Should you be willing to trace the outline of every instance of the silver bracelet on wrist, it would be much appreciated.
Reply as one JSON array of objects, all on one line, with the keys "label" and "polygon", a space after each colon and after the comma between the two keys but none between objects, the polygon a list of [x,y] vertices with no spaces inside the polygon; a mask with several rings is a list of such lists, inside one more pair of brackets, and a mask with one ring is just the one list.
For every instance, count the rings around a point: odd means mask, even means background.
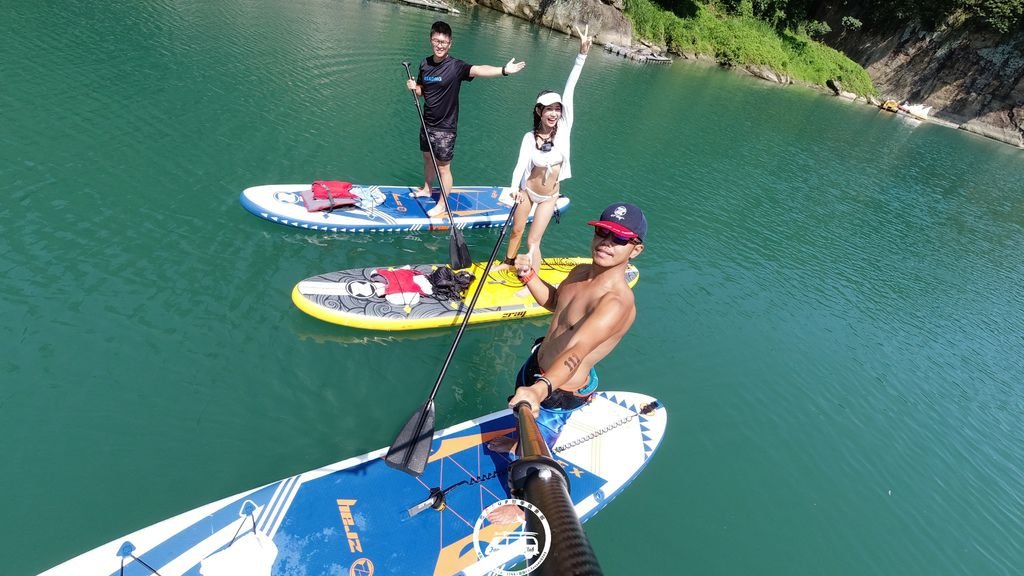
[{"label": "silver bracelet on wrist", "polygon": [[535,382],[544,382],[547,387],[547,397],[550,397],[552,393],[552,383],[545,377],[541,375],[535,376]]}]

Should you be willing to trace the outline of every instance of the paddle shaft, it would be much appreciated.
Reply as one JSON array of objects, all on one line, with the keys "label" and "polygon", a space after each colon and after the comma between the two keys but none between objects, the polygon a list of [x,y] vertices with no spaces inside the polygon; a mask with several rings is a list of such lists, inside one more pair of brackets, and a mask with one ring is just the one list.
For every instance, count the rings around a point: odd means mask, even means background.
[{"label": "paddle shaft", "polygon": [[[454,220],[448,203],[447,192],[444,187],[444,183],[434,153],[430,136],[420,104],[419,99],[414,90],[411,91],[425,137],[428,145],[428,149],[435,172],[435,176],[441,189],[441,197],[445,207],[446,212],[451,222],[451,226],[454,235],[455,225]],[[413,79],[410,68],[410,62],[401,62],[406,70],[409,79]]]},{"label": "paddle shaft", "polygon": [[486,264],[485,268],[464,316],[460,327],[457,333],[429,397],[428,402],[433,401],[438,391],[447,369],[468,323],[482,289],[488,277],[490,270],[504,239],[510,223],[513,221],[519,203],[517,200],[511,208],[509,215],[501,230],[499,237]]},{"label": "paddle shaft", "polygon": [[[392,467],[417,476],[424,472],[434,428],[434,400],[469,320],[498,251],[502,244],[509,225],[513,220],[518,205],[517,201],[513,206],[497,240],[455,338],[428,398],[421,407],[406,423],[389,449],[384,461]],[[435,169],[435,174],[441,186],[442,198],[451,223],[451,247],[450,254],[453,268],[466,268],[473,265],[461,235],[455,227],[441,176],[433,150],[417,94],[411,90],[414,101],[428,145],[428,149]],[[407,62],[403,62],[408,78],[413,79]]]},{"label": "paddle shaft", "polygon": [[428,398],[406,423],[393,442],[385,457],[387,465],[418,477],[425,470],[434,427],[434,400],[479,296],[508,228],[514,217],[518,201],[513,206],[497,240],[458,331],[436,381]]}]

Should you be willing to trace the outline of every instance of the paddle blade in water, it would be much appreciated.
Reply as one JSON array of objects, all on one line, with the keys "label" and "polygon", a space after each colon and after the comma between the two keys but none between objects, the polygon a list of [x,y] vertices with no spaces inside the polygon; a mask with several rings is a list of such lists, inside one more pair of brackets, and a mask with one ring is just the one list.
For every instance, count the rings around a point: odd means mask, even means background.
[{"label": "paddle blade in water", "polygon": [[434,431],[435,414],[433,399],[426,402],[411,416],[390,447],[385,458],[387,465],[417,477],[421,475],[425,469]]},{"label": "paddle blade in water", "polygon": [[459,270],[469,268],[473,264],[468,247],[460,230],[453,227],[450,244],[450,259],[451,265],[454,270]]}]

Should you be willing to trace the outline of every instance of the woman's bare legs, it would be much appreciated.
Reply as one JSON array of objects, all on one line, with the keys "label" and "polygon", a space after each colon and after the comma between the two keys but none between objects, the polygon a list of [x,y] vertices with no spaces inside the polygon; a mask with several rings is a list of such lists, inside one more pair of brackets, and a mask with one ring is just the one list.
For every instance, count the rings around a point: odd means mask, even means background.
[{"label": "woman's bare legs", "polygon": [[542,238],[553,215],[556,203],[554,199],[537,205],[532,224],[527,239],[528,253],[531,258],[531,262],[535,271],[539,271],[542,258],[540,246]]},{"label": "woman's bare legs", "polygon": [[[506,254],[506,258],[514,259],[521,245],[522,239],[533,204],[532,200],[524,193],[521,193],[521,199],[517,207],[513,218],[512,229],[509,240],[509,245]],[[512,269],[515,267],[503,262],[494,267],[494,270],[501,270]]]}]

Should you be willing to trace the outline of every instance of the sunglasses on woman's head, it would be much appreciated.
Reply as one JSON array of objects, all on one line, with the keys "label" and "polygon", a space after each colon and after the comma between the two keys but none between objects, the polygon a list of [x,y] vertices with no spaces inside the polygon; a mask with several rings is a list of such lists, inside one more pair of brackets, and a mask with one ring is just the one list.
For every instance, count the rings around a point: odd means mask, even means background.
[{"label": "sunglasses on woman's head", "polygon": [[632,243],[637,245],[641,242],[636,238],[626,238],[618,235],[608,229],[595,226],[594,231],[595,231],[595,235],[601,238],[613,237],[613,241],[616,245],[621,246]]}]

